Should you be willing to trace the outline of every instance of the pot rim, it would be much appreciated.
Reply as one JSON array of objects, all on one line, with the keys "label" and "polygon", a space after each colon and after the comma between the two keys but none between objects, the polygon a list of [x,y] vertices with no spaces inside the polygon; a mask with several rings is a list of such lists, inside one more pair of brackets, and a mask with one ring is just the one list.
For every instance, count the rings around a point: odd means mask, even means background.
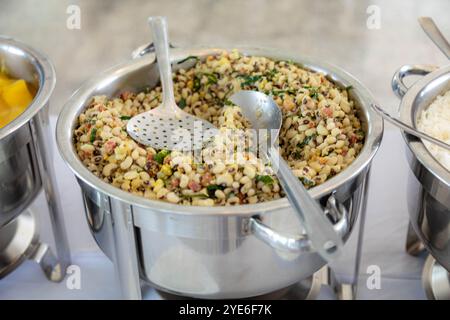
[{"label": "pot rim", "polygon": [[[450,172],[437,160],[434,157],[422,141],[422,140],[415,137],[402,131],[402,135],[408,147],[414,156],[426,170],[439,180],[443,184],[448,188],[450,188]],[[413,110],[413,106],[416,99],[423,89],[428,86],[432,82],[438,80],[442,75],[450,73],[450,65],[439,68],[438,70],[437,70],[426,75],[411,86],[401,100],[399,109],[400,111],[400,116],[401,120],[415,128],[417,119],[414,116],[415,110]]]},{"label": "pot rim", "polygon": [[[126,192],[103,181],[90,172],[82,163],[75,151],[72,141],[75,119],[85,106],[88,99],[92,97],[92,92],[107,86],[111,80],[148,65],[154,62],[155,58],[154,54],[149,54],[142,57],[119,64],[88,80],[71,96],[64,106],[58,118],[56,130],[57,143],[60,154],[75,175],[87,184],[111,197],[118,199],[126,203],[148,209],[156,208],[160,211],[170,212],[174,214],[197,215],[251,215],[281,209],[290,206],[286,198],[255,204],[207,207],[178,205],[156,200],[152,200]],[[212,54],[227,50],[237,49],[247,55],[256,55],[286,60],[291,60],[308,69],[324,73],[327,77],[343,86],[352,86],[353,94],[357,96],[361,102],[361,110],[367,120],[366,140],[363,148],[357,158],[342,172],[320,185],[309,190],[310,195],[317,200],[324,195],[329,194],[346,182],[354,179],[369,165],[377,151],[381,142],[383,130],[383,120],[368,106],[375,101],[369,91],[357,80],[347,72],[333,65],[300,55],[284,51],[283,53],[276,49],[257,47],[211,47],[202,46],[187,48],[176,48],[171,50],[171,61],[179,61],[189,55],[203,56],[207,54]]]},{"label": "pot rim", "polygon": [[25,110],[22,114],[9,123],[4,127],[0,129],[0,141],[4,138],[13,133],[32,119],[48,102],[56,84],[56,73],[54,68],[47,56],[23,43],[7,36],[0,35],[0,47],[5,47],[14,54],[25,56],[31,63],[34,66],[39,78],[39,88],[32,102]]}]

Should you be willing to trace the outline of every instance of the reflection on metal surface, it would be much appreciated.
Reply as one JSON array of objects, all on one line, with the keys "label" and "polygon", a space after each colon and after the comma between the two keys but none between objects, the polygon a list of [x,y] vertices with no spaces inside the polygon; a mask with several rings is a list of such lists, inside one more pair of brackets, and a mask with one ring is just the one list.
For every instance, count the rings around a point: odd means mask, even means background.
[{"label": "reflection on metal surface", "polygon": [[[12,76],[22,78],[38,89],[36,95],[31,103],[22,114],[0,130],[0,267],[0,277],[11,271],[20,264],[23,259],[32,257],[40,264],[48,278],[53,281],[59,281],[63,279],[66,268],[70,263],[70,254],[66,236],[61,204],[56,185],[52,151],[49,143],[51,139],[48,114],[48,101],[55,85],[55,71],[46,57],[25,45],[12,39],[0,36],[0,59]],[[42,188],[45,192],[54,239],[57,259],[47,245],[39,243],[34,221],[32,215],[24,211],[36,197]]]},{"label": "reflection on metal surface", "polygon": [[428,299],[437,300],[450,300],[450,277],[448,271],[436,262],[436,261],[430,254],[426,260],[423,271],[422,276],[422,283],[426,293]]},{"label": "reflection on metal surface", "polygon": [[[420,139],[404,133],[404,138],[407,145],[407,155],[410,168],[412,172],[408,185],[408,204],[411,224],[413,231],[435,259],[446,269],[450,271],[450,172],[443,167],[431,154]],[[418,74],[426,74],[422,79],[418,81],[410,88],[406,88],[400,107],[400,116],[401,120],[411,126],[415,126],[419,114],[439,95],[450,90],[450,65],[441,69],[418,66],[414,67]],[[420,246],[414,239],[414,234],[410,239],[410,249],[414,254]],[[392,88],[396,88],[398,79],[394,76]],[[410,75],[409,70],[404,76]],[[410,69],[405,66],[400,69]]]}]

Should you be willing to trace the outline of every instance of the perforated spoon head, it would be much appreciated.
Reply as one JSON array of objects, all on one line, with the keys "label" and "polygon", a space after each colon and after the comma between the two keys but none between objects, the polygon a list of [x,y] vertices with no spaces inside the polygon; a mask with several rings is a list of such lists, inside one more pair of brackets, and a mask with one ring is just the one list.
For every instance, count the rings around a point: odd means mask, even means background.
[{"label": "perforated spoon head", "polygon": [[162,108],[159,107],[151,111],[142,113],[130,119],[127,125],[127,130],[130,136],[136,141],[144,145],[150,146],[156,149],[163,149],[183,151],[200,150],[205,143],[218,133],[218,129],[209,122],[189,114],[181,110],[175,114],[171,113],[161,112]]},{"label": "perforated spoon head", "polygon": [[165,17],[150,17],[149,20],[153,35],[153,40],[161,81],[163,96],[162,102],[160,106],[152,110],[134,116],[127,124],[127,132],[133,139],[142,144],[158,149],[163,149],[184,151],[188,151],[200,149],[204,143],[217,133],[217,129],[209,122],[189,114],[180,109],[175,102],[168,40],[167,23]]}]

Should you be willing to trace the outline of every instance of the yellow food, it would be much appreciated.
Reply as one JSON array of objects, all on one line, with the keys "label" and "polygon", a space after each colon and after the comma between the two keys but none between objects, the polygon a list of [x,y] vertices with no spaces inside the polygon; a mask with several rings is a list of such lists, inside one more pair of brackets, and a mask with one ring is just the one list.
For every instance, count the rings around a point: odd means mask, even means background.
[{"label": "yellow food", "polygon": [[0,73],[0,128],[5,126],[16,118],[26,109],[33,99],[33,96],[28,88],[27,83],[22,79],[18,79],[20,80],[9,78],[5,73]]}]

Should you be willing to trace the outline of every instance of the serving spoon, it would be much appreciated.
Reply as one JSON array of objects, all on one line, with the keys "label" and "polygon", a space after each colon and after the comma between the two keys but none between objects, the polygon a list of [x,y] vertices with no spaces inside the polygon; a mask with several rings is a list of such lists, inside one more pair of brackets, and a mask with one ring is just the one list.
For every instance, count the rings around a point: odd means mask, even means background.
[{"label": "serving spoon", "polygon": [[[379,106],[375,104],[371,104],[371,107],[380,115],[386,120],[406,132],[412,135],[417,137],[428,141],[450,151],[450,145],[423,132],[419,131],[413,127],[403,122],[397,118],[392,116],[389,114]],[[442,34],[433,20],[429,17],[420,17],[418,20],[423,29],[428,36],[444,54],[450,60],[450,45],[446,39]]]},{"label": "serving spoon", "polygon": [[266,155],[270,162],[288,198],[304,227],[313,247],[326,261],[330,261],[335,258],[341,253],[343,246],[343,240],[334,229],[330,221],[325,215],[321,207],[310,195],[298,178],[292,172],[288,164],[284,161],[275,147],[275,145],[282,123],[282,116],[280,108],[272,98],[260,92],[255,91],[241,90],[229,97],[230,101],[241,108],[242,114],[248,119],[251,124],[253,129],[263,131],[263,136],[258,143],[258,149]]},{"label": "serving spoon", "polygon": [[127,125],[127,132],[133,139],[145,145],[150,146],[156,149],[163,149],[185,151],[190,151],[200,149],[205,141],[208,141],[212,136],[216,135],[218,130],[209,122],[194,116],[184,111],[178,107],[175,101],[172,77],[171,62],[170,64],[167,24],[165,17],[156,16],[149,18],[149,23],[151,27],[153,36],[153,43],[155,47],[156,59],[160,74],[162,89],[162,103],[157,107],[151,110],[139,114],[131,118]]}]

